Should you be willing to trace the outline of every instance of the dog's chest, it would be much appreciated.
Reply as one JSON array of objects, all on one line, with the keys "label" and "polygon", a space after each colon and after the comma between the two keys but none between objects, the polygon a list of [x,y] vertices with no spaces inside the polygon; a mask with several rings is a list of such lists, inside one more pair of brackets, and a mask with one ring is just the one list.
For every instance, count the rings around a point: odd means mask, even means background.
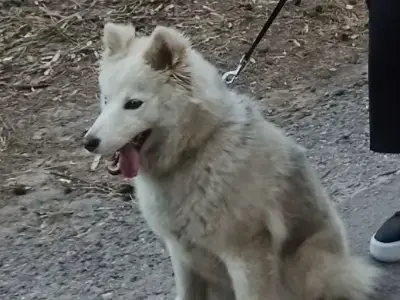
[{"label": "dog's chest", "polygon": [[166,183],[160,184],[149,178],[144,175],[140,175],[135,180],[136,194],[142,214],[152,229],[164,239],[185,240],[200,242],[205,241],[216,235],[215,228],[215,221],[220,213],[218,206],[213,206],[214,212],[208,207],[203,199],[196,199],[182,196],[179,192],[179,187]]},{"label": "dog's chest", "polygon": [[178,239],[187,234],[186,229],[190,221],[190,217],[184,213],[185,209],[177,204],[171,192],[162,185],[144,176],[138,176],[135,180],[136,194],[142,214],[151,228],[163,238],[171,238]]},{"label": "dog's chest", "polygon": [[195,244],[189,242],[181,241],[180,242],[179,246],[176,246],[173,251],[178,251],[179,256],[182,261],[189,265],[200,274],[204,277],[215,282],[221,283],[227,286],[230,286],[230,280],[225,265],[219,257],[208,250]]}]

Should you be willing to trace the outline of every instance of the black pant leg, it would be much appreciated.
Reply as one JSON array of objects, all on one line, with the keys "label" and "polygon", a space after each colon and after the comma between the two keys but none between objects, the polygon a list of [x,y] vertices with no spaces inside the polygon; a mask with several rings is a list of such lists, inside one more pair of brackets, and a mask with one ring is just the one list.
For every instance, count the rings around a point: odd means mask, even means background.
[{"label": "black pant leg", "polygon": [[370,150],[383,153],[400,153],[400,44],[400,0],[369,0],[369,61],[368,65],[369,71],[369,103],[370,125]]}]

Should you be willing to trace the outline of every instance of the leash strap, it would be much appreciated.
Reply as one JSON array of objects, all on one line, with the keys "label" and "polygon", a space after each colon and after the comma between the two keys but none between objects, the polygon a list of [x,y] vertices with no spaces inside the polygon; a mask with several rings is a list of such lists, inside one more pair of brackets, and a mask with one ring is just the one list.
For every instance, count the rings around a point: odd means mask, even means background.
[{"label": "leash strap", "polygon": [[222,77],[223,81],[227,84],[232,84],[236,78],[237,78],[241,71],[243,71],[247,65],[250,59],[252,54],[260,42],[271,25],[287,1],[288,0],[280,0],[276,6],[259,33],[249,49],[241,58],[237,67],[235,70],[224,73]]}]

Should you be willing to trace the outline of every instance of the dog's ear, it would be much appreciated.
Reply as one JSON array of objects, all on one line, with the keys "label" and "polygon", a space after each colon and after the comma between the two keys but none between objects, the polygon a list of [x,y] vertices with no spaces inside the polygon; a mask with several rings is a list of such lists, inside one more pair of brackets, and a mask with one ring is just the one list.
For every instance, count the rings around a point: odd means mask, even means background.
[{"label": "dog's ear", "polygon": [[103,40],[104,48],[108,51],[107,55],[111,56],[112,55],[125,51],[131,44],[135,37],[135,28],[130,24],[118,24],[110,22],[105,24],[103,34]]},{"label": "dog's ear", "polygon": [[150,37],[150,44],[145,54],[145,59],[153,69],[158,71],[167,70],[175,70],[182,66],[186,57],[187,51],[190,46],[190,42],[184,36],[174,29],[161,26],[157,26]]}]

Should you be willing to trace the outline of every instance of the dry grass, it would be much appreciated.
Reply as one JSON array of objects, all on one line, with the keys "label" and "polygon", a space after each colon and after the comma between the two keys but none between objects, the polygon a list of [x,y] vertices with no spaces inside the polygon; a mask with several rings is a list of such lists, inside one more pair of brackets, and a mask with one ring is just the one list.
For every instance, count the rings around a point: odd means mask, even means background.
[{"label": "dry grass", "polygon": [[[160,23],[172,25],[192,35],[195,47],[204,48],[217,60],[224,63],[229,59],[232,52],[237,51],[235,44],[244,44],[244,48],[250,43],[277,1],[251,1],[244,3],[239,1],[215,2],[201,1],[159,1],[155,0],[129,1],[96,0],[92,1],[67,0],[60,5],[50,1],[40,0],[36,1],[6,0],[1,11],[0,40],[0,84],[8,88],[15,88],[19,90],[28,90],[32,88],[43,88],[49,86],[60,73],[67,72],[69,68],[79,67],[85,62],[94,63],[98,57],[100,34],[104,23],[108,20],[134,23],[140,31],[148,33],[155,25]],[[365,32],[366,16],[363,3],[352,5],[343,0],[320,1],[315,7],[304,0],[300,7],[295,7],[289,2],[266,37],[266,41],[277,41],[281,46],[282,56],[293,54],[297,56],[318,50],[321,46],[343,42],[339,47],[353,47],[357,49],[357,39]]]},{"label": "dry grass", "polygon": [[[148,33],[158,24],[175,26],[191,36],[194,45],[223,70],[235,67],[239,59],[248,48],[277,2],[240,0],[221,1],[195,0],[190,1],[178,0],[163,1],[159,0],[95,0],[91,1],[77,0],[52,1],[48,0],[3,0],[0,4],[0,163],[5,168],[20,166],[22,162],[5,160],[11,153],[16,160],[22,153],[37,152],[37,148],[43,148],[40,155],[47,155],[60,146],[56,140],[48,140],[44,145],[37,128],[48,128],[48,122],[41,115],[49,108],[62,104],[81,112],[87,108],[89,99],[96,95],[95,77],[97,60],[101,49],[100,38],[104,23],[108,20],[119,22],[132,22],[140,33]],[[273,89],[290,89],[301,83],[312,86],[316,81],[327,80],[341,68],[349,64],[359,63],[366,50],[366,9],[363,1],[347,0],[303,1],[298,7],[289,1],[253,55],[252,63],[242,74],[237,84],[246,83],[246,88],[262,97],[266,91]],[[52,118],[52,126],[62,126],[75,118]]]}]

